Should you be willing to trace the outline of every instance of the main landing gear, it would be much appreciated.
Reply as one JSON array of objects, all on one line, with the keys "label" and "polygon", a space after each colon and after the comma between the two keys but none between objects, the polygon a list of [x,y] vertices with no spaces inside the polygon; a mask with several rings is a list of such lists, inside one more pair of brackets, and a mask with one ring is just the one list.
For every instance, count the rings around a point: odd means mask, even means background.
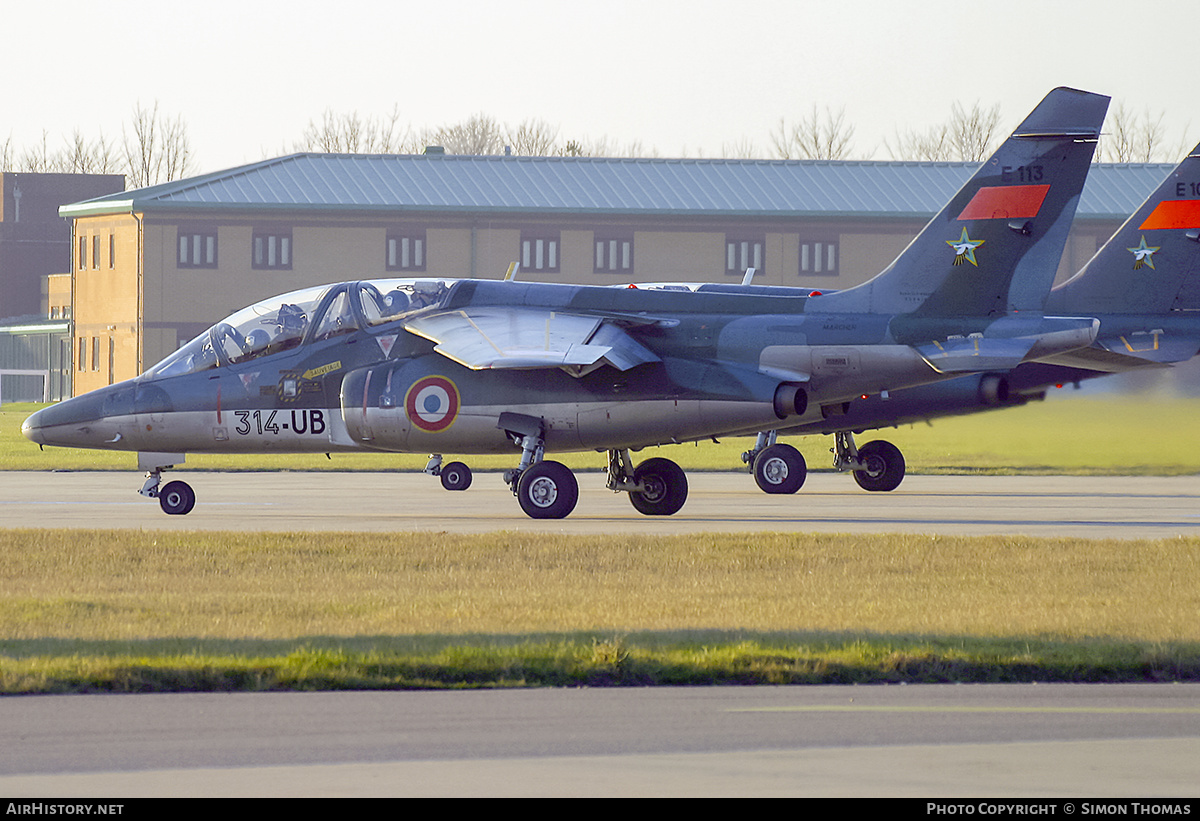
[{"label": "main landing gear", "polygon": [[522,450],[521,460],[517,468],[504,471],[503,480],[509,485],[526,515],[539,519],[553,519],[564,518],[572,512],[578,500],[578,483],[570,469],[558,462],[544,460],[544,428],[539,418],[507,412],[501,414],[498,425]]},{"label": "main landing gear", "polygon": [[[157,499],[163,512],[170,515],[186,515],[194,508],[196,497],[190,485],[182,481],[171,481],[160,487],[162,471],[169,469],[177,463],[184,461],[183,454],[163,454],[139,453],[139,467],[147,471],[146,480],[139,492],[140,495]],[[167,457],[167,461],[162,460],[163,456]]]},{"label": "main landing gear", "polygon": [[752,473],[760,489],[769,494],[789,494],[797,492],[806,480],[807,468],[803,455],[793,446],[777,442],[777,431],[759,433],[754,448],[742,454],[742,459]]},{"label": "main landing gear", "polygon": [[615,492],[628,492],[632,505],[642,514],[668,516],[679,511],[686,501],[688,490],[686,475],[676,463],[663,457],[648,459],[633,467],[629,449],[608,450],[608,470],[606,487]]},{"label": "main landing gear", "polygon": [[875,492],[885,492],[895,490],[901,483],[905,474],[905,461],[901,452],[895,445],[884,440],[875,440],[867,443],[860,448],[856,448],[852,432],[840,432],[835,434],[834,466],[838,471],[852,470],[856,482],[865,490]]},{"label": "main landing gear", "polygon": [[[530,518],[555,519],[567,517],[575,509],[579,493],[576,477],[570,469],[558,462],[544,459],[544,430],[541,419],[508,412],[501,414],[498,425],[522,451],[519,466],[504,472],[503,477],[516,497],[521,508]],[[687,498],[687,479],[681,468],[669,459],[651,458],[634,467],[628,449],[608,450],[607,488],[616,492],[627,492],[635,509],[646,515],[672,515],[681,509]],[[468,477],[470,469],[458,462],[439,468],[445,485],[447,471],[458,464]],[[440,457],[434,457],[425,472],[433,472],[435,458],[440,466]]]},{"label": "main landing gear", "polygon": [[[849,432],[835,433],[834,462],[832,467],[841,472],[850,470],[859,486],[868,491],[883,492],[894,490],[901,484],[905,474],[905,460],[900,450],[893,444],[884,440],[870,441],[860,448],[855,445],[853,434]],[[757,484],[765,493],[780,494],[795,493],[803,485],[806,475],[806,467],[804,457],[792,446],[777,442],[777,431],[759,433],[754,447],[742,454],[742,460],[754,476]]]}]

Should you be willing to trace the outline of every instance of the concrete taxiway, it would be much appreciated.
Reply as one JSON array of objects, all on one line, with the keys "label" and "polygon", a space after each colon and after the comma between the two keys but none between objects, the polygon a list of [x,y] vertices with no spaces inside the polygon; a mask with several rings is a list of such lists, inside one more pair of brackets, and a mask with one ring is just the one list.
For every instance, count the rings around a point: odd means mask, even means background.
[{"label": "concrete taxiway", "polygon": [[1200,684],[1170,685],[964,685],[560,689],[450,692],[238,694],[40,697],[0,700],[0,793],[7,797],[264,796],[997,796],[1042,797],[1194,797],[1200,778]]},{"label": "concrete taxiway", "polygon": [[717,531],[898,532],[972,535],[1011,534],[1051,537],[1158,538],[1200,534],[1200,477],[956,476],[909,476],[896,492],[867,494],[847,475],[813,473],[795,496],[766,495],[743,473],[690,473],[690,495],[684,508],[672,517],[647,517],[635,512],[626,495],[607,492],[601,472],[579,474],[580,502],[568,519],[539,521],[527,518],[497,473],[478,474],[467,492],[447,492],[433,476],[396,473],[224,473],[177,471],[167,475],[190,482],[197,493],[197,507],[187,516],[165,516],[154,501],[136,495],[143,479],[136,472],[0,472],[0,527],[59,527],[291,531],[361,531],[432,530],[470,533],[503,530],[588,534],[618,532],[672,534]]}]

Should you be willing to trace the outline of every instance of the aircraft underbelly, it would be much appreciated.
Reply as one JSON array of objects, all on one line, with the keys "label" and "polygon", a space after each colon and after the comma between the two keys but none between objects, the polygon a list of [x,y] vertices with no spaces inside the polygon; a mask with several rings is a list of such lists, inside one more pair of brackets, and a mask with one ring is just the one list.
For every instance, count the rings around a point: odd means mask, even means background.
[{"label": "aircraft underbelly", "polygon": [[708,399],[667,400],[610,404],[581,411],[579,415],[578,434],[581,445],[586,448],[620,448],[689,441],[721,435],[750,426],[774,426],[779,422],[772,403]]},{"label": "aircraft underbelly", "polygon": [[760,368],[778,372],[791,371],[810,374],[807,384],[811,402],[826,404],[851,400],[865,394],[872,394],[930,383],[944,378],[935,371],[916,350],[906,345],[839,346],[775,345],[764,349],[760,358]]},{"label": "aircraft underbelly", "polygon": [[383,450],[442,453],[514,453],[517,447],[497,425],[501,413],[515,413],[541,420],[547,452],[636,447],[678,441],[691,441],[757,426],[770,426],[780,423],[771,403],[725,400],[661,399],[632,402],[572,402],[500,406],[464,406],[447,426],[437,429],[436,423],[414,424],[401,409],[368,408],[347,413],[348,433],[367,447]]}]

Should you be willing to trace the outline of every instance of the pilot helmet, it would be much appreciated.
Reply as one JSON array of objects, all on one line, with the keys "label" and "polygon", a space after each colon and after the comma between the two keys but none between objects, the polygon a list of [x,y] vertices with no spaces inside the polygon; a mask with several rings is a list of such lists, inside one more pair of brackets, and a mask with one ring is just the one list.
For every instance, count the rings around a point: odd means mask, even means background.
[{"label": "pilot helmet", "polygon": [[409,308],[410,302],[408,295],[402,290],[397,289],[389,292],[383,297],[384,313],[389,316],[401,313]]},{"label": "pilot helmet", "polygon": [[245,336],[246,343],[245,347],[247,352],[253,352],[261,350],[267,347],[271,341],[271,334],[265,329],[259,328],[253,330]]}]

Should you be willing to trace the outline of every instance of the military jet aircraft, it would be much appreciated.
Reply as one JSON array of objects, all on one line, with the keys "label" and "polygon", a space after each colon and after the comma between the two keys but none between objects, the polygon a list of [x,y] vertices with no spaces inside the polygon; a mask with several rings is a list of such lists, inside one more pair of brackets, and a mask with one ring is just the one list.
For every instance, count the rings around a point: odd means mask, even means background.
[{"label": "military jet aircraft", "polygon": [[217,323],[141,376],[38,411],[26,421],[22,432],[38,444],[137,451],[147,478],[141,490],[171,515],[190,512],[196,495],[184,481],[159,482],[163,471],[184,461],[186,452],[325,452],[359,450],[433,453],[427,472],[438,474],[447,490],[466,489],[471,473],[463,462],[441,463],[442,452],[519,454],[519,463],[503,475],[527,515],[559,519],[574,510],[579,492],[573,472],[544,455],[554,451],[593,450],[608,452],[608,489],[627,492],[636,510],[649,515],[673,515],[686,502],[687,478],[674,461],[655,457],[633,466],[631,451],[650,446],[807,423],[842,413],[858,397],[946,379],[958,374],[1012,367],[1091,344],[1096,332],[1093,318],[1045,317],[1040,310],[1064,245],[1108,103],[1107,97],[1065,88],[1051,92],[889,268],[864,285],[823,296],[621,289],[491,280],[379,279],[305,289],[252,305]]},{"label": "military jet aircraft", "polygon": [[918,421],[1010,407],[1043,398],[1048,388],[1122,372],[1164,367],[1190,359],[1200,351],[1200,148],[1198,144],[1078,273],[1048,293],[1045,313],[1090,316],[1101,322],[1097,338],[1091,346],[1020,365],[1011,370],[986,372],[923,386],[877,394],[854,402],[844,415],[759,434],[754,448],[743,455],[763,490],[773,493],[795,492],[803,482],[803,471],[792,470],[788,482],[785,468],[758,458],[782,434],[834,434],[834,467],[852,472],[859,485],[868,491],[888,491],[900,486],[906,466],[899,448],[881,439],[856,447],[853,434]]}]

